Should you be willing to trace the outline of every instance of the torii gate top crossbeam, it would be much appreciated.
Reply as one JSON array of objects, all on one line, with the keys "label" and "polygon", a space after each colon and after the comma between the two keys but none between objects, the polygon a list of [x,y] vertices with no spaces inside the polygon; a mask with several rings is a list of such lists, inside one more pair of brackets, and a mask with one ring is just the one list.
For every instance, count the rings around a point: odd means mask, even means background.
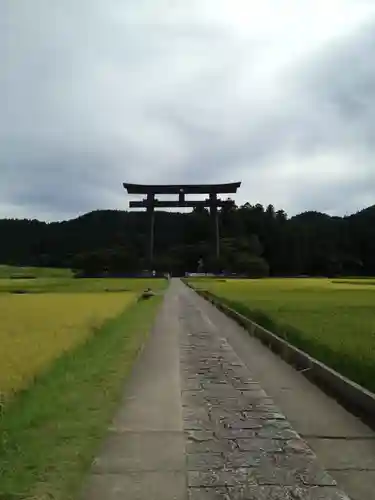
[{"label": "torii gate top crossbeam", "polygon": [[178,194],[182,193],[187,194],[228,193],[236,193],[238,188],[241,186],[241,182],[234,182],[236,183],[216,184],[195,184],[167,185],[148,185],[123,183],[123,186],[129,194]]}]

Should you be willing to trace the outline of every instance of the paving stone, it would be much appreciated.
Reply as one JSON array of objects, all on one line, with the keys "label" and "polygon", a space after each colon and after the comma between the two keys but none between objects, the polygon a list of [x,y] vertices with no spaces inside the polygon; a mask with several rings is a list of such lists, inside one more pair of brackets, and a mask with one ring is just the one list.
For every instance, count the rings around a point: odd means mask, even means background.
[{"label": "paving stone", "polygon": [[314,487],[308,488],[292,487],[264,486],[257,485],[255,486],[233,487],[216,487],[203,488],[193,487],[189,488],[188,500],[350,500],[347,496],[339,491],[335,488],[327,487]]},{"label": "paving stone", "polygon": [[241,375],[241,371],[233,371],[233,380],[244,383],[251,383],[260,385],[258,381],[249,376],[249,373],[246,367],[242,372],[242,374]]},{"label": "paving stone", "polygon": [[290,428],[286,428],[278,427],[274,425],[268,423],[262,427],[256,435],[256,436],[261,438],[282,439],[299,439],[298,434],[294,430]]},{"label": "paving stone", "polygon": [[235,440],[239,450],[243,451],[247,451],[256,452],[261,451],[269,453],[270,452],[282,452],[284,448],[286,442],[285,441],[270,439],[255,438],[253,439],[244,439],[240,438]]},{"label": "paving stone", "polygon": [[224,439],[216,439],[201,441],[196,441],[189,439],[186,444],[186,454],[201,453],[227,453],[237,448],[236,444],[234,440]]},{"label": "paving stone", "polygon": [[267,395],[262,389],[258,390],[241,389],[237,389],[241,392],[242,396],[246,397],[247,400],[251,401],[257,399],[263,399],[267,397]]},{"label": "paving stone", "polygon": [[189,500],[231,500],[228,492],[226,488],[214,488],[189,488],[189,492],[188,497]]},{"label": "paving stone", "polygon": [[204,420],[201,420],[188,418],[183,420],[184,429],[187,430],[208,430],[208,431],[212,430],[213,426],[212,427],[212,422]]},{"label": "paving stone", "polygon": [[[197,372],[197,368],[200,369],[204,369],[211,370],[217,368],[217,362],[197,361],[195,362],[194,363],[194,368]],[[222,375],[223,375],[222,371],[221,374]]]},{"label": "paving stone", "polygon": [[197,372],[194,371],[194,373],[189,367],[188,369],[185,365],[181,367],[180,372],[182,381],[185,381],[186,379],[190,379],[194,380],[196,377]]},{"label": "paving stone", "polygon": [[214,392],[217,391],[221,392],[222,390],[230,392],[229,391],[235,394],[234,388],[224,379],[219,380],[219,379],[215,382],[211,382],[207,381],[203,383],[203,389],[205,390]]},{"label": "paving stone", "polygon": [[315,457],[315,454],[304,440],[294,438],[296,439],[291,439],[286,441],[284,445],[284,451],[288,454],[293,454],[293,453],[306,455]]},{"label": "paving stone", "polygon": [[203,392],[203,396],[207,402],[210,400],[205,398],[210,398],[215,397],[223,399],[231,398],[238,399],[238,398],[235,391],[226,385],[223,384],[222,388],[220,389],[218,388],[214,390],[204,388],[202,392]]},{"label": "paving stone", "polygon": [[[248,381],[239,380],[236,378],[232,378],[231,382],[234,388],[238,390],[245,391],[262,391],[262,389],[259,383]],[[243,376],[242,379],[244,378]]]},{"label": "paving stone", "polygon": [[213,396],[209,394],[205,390],[204,400],[214,406],[218,406],[219,407],[223,406],[228,408],[232,408],[236,409],[237,408],[242,409],[244,405],[241,399],[241,398],[236,397],[232,397],[224,398],[216,396]]},{"label": "paving stone", "polygon": [[233,367],[236,367],[243,368],[243,363],[239,360],[234,360],[228,363],[228,364]]},{"label": "paving stone", "polygon": [[[298,434],[293,430],[289,422],[285,420],[273,419],[265,419],[267,420],[259,418],[255,419],[248,419],[243,421],[258,423],[260,425],[259,436],[257,437],[262,437],[274,439],[286,439],[299,438]],[[241,428],[241,422],[242,421],[233,422],[230,428]],[[242,428],[246,429],[251,429],[251,425],[242,427]],[[282,435],[287,437],[278,437]]]},{"label": "paving stone", "polygon": [[203,391],[198,390],[196,391],[182,391],[181,395],[182,403],[188,405],[192,404],[192,405],[198,402],[201,404],[205,401],[203,395]]},{"label": "paving stone", "polygon": [[193,430],[192,431],[188,430],[189,431],[185,431],[185,438],[191,442],[202,442],[209,441],[215,439],[214,432],[211,431]]},{"label": "paving stone", "polygon": [[202,382],[203,389],[208,389],[209,391],[212,387],[214,390],[219,385],[218,389],[222,389],[224,384],[227,388],[228,388],[232,390],[231,386],[224,378],[222,374],[216,374],[211,371],[209,371],[205,376]]},{"label": "paving stone", "polygon": [[209,416],[212,422],[223,422],[226,420],[236,417],[239,419],[241,418],[241,411],[239,410],[235,410],[221,406],[209,406],[208,413],[209,411]]},{"label": "paving stone", "polygon": [[[198,409],[204,407],[205,407],[205,400],[204,402],[203,398],[194,398],[189,400],[189,399],[184,396],[182,398],[182,410],[185,408],[193,408]],[[209,408],[208,406],[207,409]]]},{"label": "paving stone", "polygon": [[260,451],[268,453],[279,453],[283,452],[286,456],[297,455],[302,455],[315,458],[315,454],[313,452],[303,440],[297,439],[284,440],[276,439],[252,438],[254,439],[238,438],[235,441],[240,451],[247,451],[256,452]]},{"label": "paving stone", "polygon": [[204,472],[202,471],[191,471],[187,473],[189,487],[216,487],[246,485],[253,484],[257,484],[255,479],[249,474],[249,470],[253,469],[238,468],[233,470],[212,470]]},{"label": "paving stone", "polygon": [[[331,487],[320,487],[316,486],[308,488],[294,487],[264,486],[246,486],[244,487],[230,487],[225,489],[225,494],[229,495],[229,500],[350,500],[347,496],[336,489]],[[200,499],[204,500],[204,495]],[[220,497],[211,497],[214,499]],[[199,500],[198,496],[195,500]]]},{"label": "paving stone", "polygon": [[244,401],[243,405],[245,412],[246,410],[251,411],[263,411],[261,410],[279,412],[278,408],[276,406],[270,398],[263,398],[265,399],[254,400],[250,401],[245,399],[241,399],[239,400]]},{"label": "paving stone", "polygon": [[205,420],[209,420],[209,416],[208,411],[204,406],[196,407],[187,406],[182,408],[182,415],[184,420],[194,419]]},{"label": "paving stone", "polygon": [[186,462],[188,471],[205,471],[213,469],[223,469],[226,463],[223,454],[217,453],[195,453],[193,454],[187,454],[187,458]]},{"label": "paving stone", "polygon": [[257,438],[261,429],[230,429],[223,427],[218,427],[215,432],[218,438],[231,439],[237,440],[238,439],[253,438]]},{"label": "paving stone", "polygon": [[240,467],[243,468],[251,468],[260,466],[263,452],[257,451],[259,452],[254,452],[250,453],[236,450],[235,452],[225,454],[225,459],[227,469],[232,469]]},{"label": "paving stone", "polygon": [[243,417],[246,418],[253,419],[257,419],[270,421],[279,420],[286,420],[286,418],[282,413],[269,411],[265,411],[257,410],[259,411],[251,410],[252,411],[246,410],[242,410],[241,412]]},{"label": "paving stone", "polygon": [[315,460],[306,460],[299,456],[297,460],[293,457],[286,457],[282,455],[275,454],[271,456],[267,455],[261,457],[259,466],[251,470],[250,474],[258,484],[269,485],[302,486],[335,486],[336,484],[329,474],[320,467]]},{"label": "paving stone", "polygon": [[[200,373],[200,378],[201,382],[206,384],[219,383],[221,378],[215,371],[211,370],[203,377]],[[204,386],[205,385],[201,386],[204,387]]]},{"label": "paving stone", "polygon": [[271,425],[265,425],[260,428],[252,429],[248,428],[236,429],[221,427],[217,428],[215,432],[220,437],[228,439],[236,439],[247,438],[251,439],[255,438],[276,439],[284,440],[295,439],[299,439],[298,434],[293,430],[288,428],[284,429],[278,429]]},{"label": "paving stone", "polygon": [[212,426],[212,423],[209,418],[208,414],[203,407],[199,408],[198,407],[192,408],[185,405],[182,409],[183,417],[183,421],[184,429],[197,430],[210,430]]},{"label": "paving stone", "polygon": [[232,418],[224,418],[223,420],[223,424],[226,428],[233,429],[260,429],[263,427],[263,423],[258,419],[240,419],[234,414]]},{"label": "paving stone", "polygon": [[191,391],[193,391],[201,389],[201,385],[199,381],[200,380],[194,379],[196,380],[189,380],[183,383],[182,386],[182,390],[187,391],[193,390]]}]

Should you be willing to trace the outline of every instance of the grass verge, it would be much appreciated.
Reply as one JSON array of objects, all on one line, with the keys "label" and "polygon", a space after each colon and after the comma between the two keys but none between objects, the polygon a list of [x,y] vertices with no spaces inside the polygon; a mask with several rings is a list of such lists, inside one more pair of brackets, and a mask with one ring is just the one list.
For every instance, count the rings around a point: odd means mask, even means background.
[{"label": "grass verge", "polygon": [[32,499],[37,500],[74,500],[81,485],[82,479],[89,467],[121,396],[124,379],[128,374],[152,324],[156,310],[162,297],[156,297],[147,301],[139,302],[116,318],[109,321],[82,345],[59,358],[48,372],[38,377],[28,389],[19,393],[15,400],[5,407],[0,416],[0,500]]}]

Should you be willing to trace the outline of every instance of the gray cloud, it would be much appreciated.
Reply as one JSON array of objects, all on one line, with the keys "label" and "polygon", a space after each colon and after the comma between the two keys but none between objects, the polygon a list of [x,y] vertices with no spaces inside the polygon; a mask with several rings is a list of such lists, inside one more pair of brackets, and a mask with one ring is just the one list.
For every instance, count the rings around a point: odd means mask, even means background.
[{"label": "gray cloud", "polygon": [[244,180],[238,201],[272,203],[292,214],[307,209],[326,210],[334,214],[345,214],[373,203],[374,169],[375,64],[372,57],[375,41],[375,7],[372,2],[356,0],[316,2],[285,0],[284,9],[274,0],[259,4],[241,0],[235,7],[229,0],[207,0],[203,2],[133,1],[67,1],[58,5],[45,0],[21,3],[8,0],[0,8],[0,17],[5,20],[0,33],[0,59],[5,70],[0,78],[0,216],[38,217],[49,220],[70,217],[97,208],[126,208],[126,198],[120,184],[125,180],[136,182],[212,182]]}]

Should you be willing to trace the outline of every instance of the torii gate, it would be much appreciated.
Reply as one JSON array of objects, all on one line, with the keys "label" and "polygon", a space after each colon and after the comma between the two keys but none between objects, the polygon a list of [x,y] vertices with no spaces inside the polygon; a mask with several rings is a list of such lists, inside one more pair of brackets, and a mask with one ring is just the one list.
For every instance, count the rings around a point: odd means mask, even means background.
[{"label": "torii gate", "polygon": [[[236,193],[238,188],[241,186],[241,182],[218,184],[204,184],[196,185],[192,184],[170,185],[145,185],[139,184],[123,183],[123,186],[129,194],[144,194],[148,197],[141,201],[130,201],[129,208],[145,208],[149,216],[150,229],[149,238],[148,252],[150,271],[152,268],[154,257],[154,212],[155,208],[193,207],[209,207],[214,229],[214,242],[215,254],[217,258],[220,256],[220,241],[218,215],[218,207],[223,206],[224,202],[218,198],[217,194],[229,194]],[[174,194],[178,195],[178,201],[160,201],[154,197],[160,194]],[[187,201],[184,196],[190,194],[207,194],[210,196],[205,200],[195,200]]]}]

